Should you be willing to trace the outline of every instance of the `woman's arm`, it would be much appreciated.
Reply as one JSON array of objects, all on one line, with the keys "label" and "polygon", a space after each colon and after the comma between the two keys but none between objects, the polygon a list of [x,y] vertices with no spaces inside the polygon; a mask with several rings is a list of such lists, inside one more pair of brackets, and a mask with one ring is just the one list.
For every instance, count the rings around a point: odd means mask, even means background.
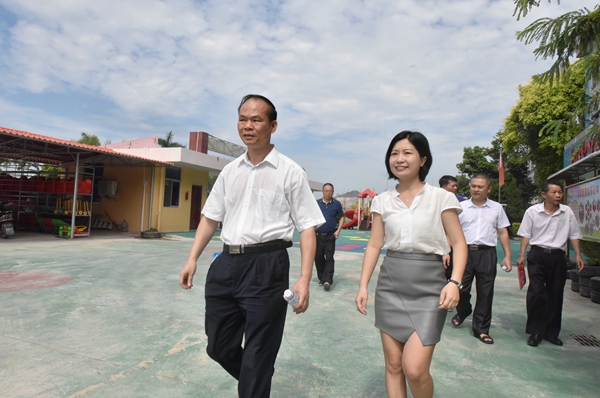
[{"label": "woman's arm", "polygon": [[[442,222],[447,236],[450,241],[453,252],[453,269],[451,279],[461,282],[466,265],[468,255],[467,246],[456,209],[449,209],[442,212]],[[453,283],[448,283],[441,292],[440,299],[440,309],[450,309],[455,308],[458,303],[460,296],[460,291],[457,285]]]},{"label": "woman's arm", "polygon": [[366,249],[363,260],[360,282],[359,283],[359,290],[355,300],[357,310],[365,315],[367,314],[366,310],[368,298],[368,293],[367,289],[381,251],[385,234],[384,229],[384,224],[379,213],[372,213],[373,217],[372,226],[369,240]]}]

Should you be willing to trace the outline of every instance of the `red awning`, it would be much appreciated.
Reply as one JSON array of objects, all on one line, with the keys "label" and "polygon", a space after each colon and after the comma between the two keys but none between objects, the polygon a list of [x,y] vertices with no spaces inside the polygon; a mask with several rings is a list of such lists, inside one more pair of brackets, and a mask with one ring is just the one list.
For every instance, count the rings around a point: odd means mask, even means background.
[{"label": "red awning", "polygon": [[367,189],[357,195],[358,198],[365,198],[368,196],[372,198],[373,198],[378,195],[374,193],[374,192],[367,188]]},{"label": "red awning", "polygon": [[108,164],[136,166],[155,165],[171,165],[171,163],[150,159],[139,156],[120,153],[108,148],[93,146],[37,134],[6,128],[0,126],[0,157],[10,159],[58,165],[65,165],[74,164],[78,154],[81,163],[91,165],[102,163]]}]

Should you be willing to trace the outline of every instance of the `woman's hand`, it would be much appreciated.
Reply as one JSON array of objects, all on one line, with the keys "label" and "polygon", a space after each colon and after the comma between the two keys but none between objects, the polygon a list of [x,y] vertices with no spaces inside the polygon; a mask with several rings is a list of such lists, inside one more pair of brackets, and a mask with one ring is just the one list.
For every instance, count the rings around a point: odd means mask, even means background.
[{"label": "woman's hand", "polygon": [[449,282],[442,290],[440,297],[440,304],[439,309],[445,309],[447,310],[456,308],[458,304],[460,297],[460,289],[456,284]]},{"label": "woman's hand", "polygon": [[359,289],[359,291],[355,299],[356,307],[358,311],[364,315],[368,315],[366,310],[368,298],[368,293],[366,289]]}]

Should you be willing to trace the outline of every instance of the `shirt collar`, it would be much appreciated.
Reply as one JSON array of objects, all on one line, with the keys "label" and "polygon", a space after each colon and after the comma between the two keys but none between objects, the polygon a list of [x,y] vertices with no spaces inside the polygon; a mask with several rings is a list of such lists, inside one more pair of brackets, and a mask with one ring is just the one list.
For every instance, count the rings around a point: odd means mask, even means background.
[{"label": "shirt collar", "polygon": [[[256,165],[257,166],[258,166],[265,162],[270,164],[275,168],[279,167],[278,166],[279,158],[279,153],[276,148],[274,145],[272,149],[263,161]],[[246,149],[246,152],[242,156],[242,160],[243,162],[251,167],[255,167],[249,159],[248,156],[248,152]]]},{"label": "shirt collar", "polygon": [[565,210],[562,204],[559,204],[559,209],[555,212],[551,214],[546,212],[544,206],[545,201],[541,203],[537,204],[535,208],[539,213],[544,213],[552,215],[556,215],[559,214]]},{"label": "shirt collar", "polygon": [[472,202],[472,198],[470,198],[466,201],[468,202],[468,207],[489,207],[489,198],[486,199],[486,204],[485,202],[482,206],[478,206],[476,205]]}]

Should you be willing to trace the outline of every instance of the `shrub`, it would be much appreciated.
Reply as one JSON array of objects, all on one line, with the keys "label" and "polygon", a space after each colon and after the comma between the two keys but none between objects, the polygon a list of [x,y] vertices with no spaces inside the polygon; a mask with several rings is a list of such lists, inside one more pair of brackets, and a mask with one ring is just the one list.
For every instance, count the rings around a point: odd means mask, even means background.
[{"label": "shrub", "polygon": [[515,236],[516,235],[517,235],[518,230],[520,227],[521,223],[514,222],[511,224],[511,228]]}]

